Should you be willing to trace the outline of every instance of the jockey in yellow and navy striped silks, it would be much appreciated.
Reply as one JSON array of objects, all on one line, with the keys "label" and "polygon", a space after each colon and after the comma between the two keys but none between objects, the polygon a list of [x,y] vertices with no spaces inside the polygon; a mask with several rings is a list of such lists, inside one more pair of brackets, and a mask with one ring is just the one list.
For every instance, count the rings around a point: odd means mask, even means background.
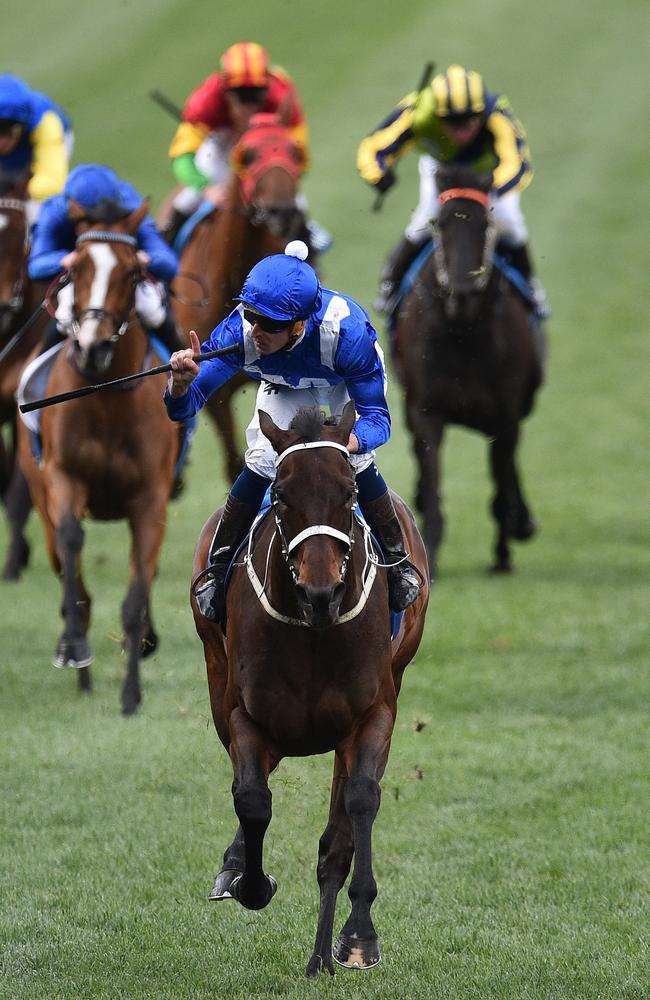
[{"label": "jockey in yellow and navy striped silks", "polygon": [[533,276],[528,249],[528,233],[518,196],[532,180],[532,169],[525,131],[515,116],[506,97],[486,90],[482,77],[476,72],[454,64],[440,74],[421,92],[408,94],[379,125],[358,145],[357,164],[361,177],[383,193],[395,182],[394,166],[409,149],[420,151],[420,199],[402,239],[389,256],[384,268],[377,308],[388,313],[404,273],[430,235],[430,223],[437,216],[438,196],[435,177],[438,166],[445,163],[465,164],[477,173],[492,172],[492,211],[503,243],[507,246],[516,267],[520,269],[540,298],[537,311],[543,312],[546,307],[543,291]]}]

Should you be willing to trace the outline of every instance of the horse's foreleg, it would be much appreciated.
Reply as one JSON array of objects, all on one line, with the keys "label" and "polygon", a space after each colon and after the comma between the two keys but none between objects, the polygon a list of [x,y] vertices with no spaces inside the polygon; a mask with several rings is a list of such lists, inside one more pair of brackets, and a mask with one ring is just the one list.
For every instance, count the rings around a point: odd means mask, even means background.
[{"label": "horse's foreleg", "polygon": [[[64,619],[64,631],[58,643],[54,661],[56,667],[65,667],[86,668],[93,660],[93,655],[87,639],[87,633],[90,617],[90,598],[86,590],[81,573],[81,555],[84,539],[84,532],[79,518],[69,511],[60,518],[54,533],[54,543],[63,578],[63,590],[62,615]],[[80,686],[87,690],[90,686],[88,674],[84,674],[84,679],[80,678]]]},{"label": "horse's foreleg", "polygon": [[495,492],[492,502],[492,511],[497,523],[497,537],[495,545],[495,562],[491,568],[493,572],[510,572],[512,568],[508,540],[512,538],[524,540],[532,536],[537,528],[523,497],[516,466],[515,457],[519,434],[519,429],[516,423],[494,437],[490,445],[490,465],[495,487]]},{"label": "horse's foreleg", "polygon": [[352,968],[370,968],[380,961],[380,948],[370,913],[371,906],[378,892],[372,868],[371,832],[380,804],[380,779],[385,767],[395,718],[385,703],[376,708],[358,735],[354,744],[345,751],[344,756],[349,777],[344,790],[345,808],[352,825],[354,852],[354,870],[348,892],[352,905],[351,913],[339,935],[333,950],[334,957],[339,964]]},{"label": "horse's foreleg", "polygon": [[334,975],[332,956],[332,938],[337,896],[349,873],[353,854],[352,826],[345,808],[344,795],[347,775],[343,761],[337,753],[335,758],[328,825],[320,839],[317,875],[320,891],[320,906],[314,950],[307,966],[307,976],[312,977],[323,969]]},{"label": "horse's foreleg", "polygon": [[242,828],[244,840],[244,870],[242,876],[233,882],[230,889],[232,896],[248,909],[262,909],[269,903],[276,890],[275,880],[263,872],[263,844],[265,833],[271,819],[271,794],[268,784],[268,776],[272,767],[272,762],[258,730],[243,708],[239,707],[231,713],[229,721],[231,737],[230,752],[234,768],[233,799],[235,810]]},{"label": "horse's foreleg", "polygon": [[4,499],[10,528],[10,541],[2,576],[3,580],[10,581],[18,580],[22,571],[27,565],[29,557],[29,545],[24,534],[24,529],[27,519],[32,508],[32,504],[27,481],[19,465],[16,462],[10,484]]},{"label": "horse's foreleg", "polygon": [[424,411],[413,400],[408,405],[408,423],[411,430],[419,472],[416,499],[416,506],[423,519],[423,537],[427,551],[431,578],[437,577],[437,558],[444,531],[444,521],[441,503],[440,480],[440,454],[444,432],[444,422],[441,415]]},{"label": "horse's foreleg", "polygon": [[149,610],[149,599],[152,584],[156,571],[166,523],[166,503],[162,496],[141,502],[129,518],[132,539],[131,572],[128,591],[122,606],[122,620],[127,658],[127,672],[122,691],[122,711],[124,715],[131,715],[136,711],[141,701],[141,692],[139,670],[140,659],[143,653],[143,643],[147,641],[154,642]]},{"label": "horse's foreleg", "polygon": [[234,882],[238,880],[245,870],[245,848],[244,835],[241,825],[239,825],[233,842],[229,845],[224,854],[222,867],[217,875],[212,889],[208,898],[212,900],[221,900],[233,898],[232,887]]}]

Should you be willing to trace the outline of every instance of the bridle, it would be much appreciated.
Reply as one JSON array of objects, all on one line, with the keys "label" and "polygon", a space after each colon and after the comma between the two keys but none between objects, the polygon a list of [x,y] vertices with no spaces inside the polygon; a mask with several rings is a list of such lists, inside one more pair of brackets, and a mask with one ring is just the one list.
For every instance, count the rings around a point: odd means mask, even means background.
[{"label": "bridle", "polygon": [[[291,575],[293,582],[297,586],[299,582],[296,570],[291,558],[291,553],[304,541],[308,538],[321,535],[330,536],[345,544],[346,550],[340,569],[340,581],[344,583],[354,543],[354,503],[350,509],[350,528],[347,535],[338,529],[326,524],[318,524],[303,529],[288,542],[279,511],[279,502],[274,483],[271,489],[271,501],[277,534],[280,540],[283,557]],[[276,471],[284,460],[290,454],[316,448],[328,447],[338,450],[344,454],[349,464],[349,453],[346,447],[335,442],[325,441],[319,441],[293,445],[276,458]],[[355,496],[358,491],[355,483]]]},{"label": "bridle", "polygon": [[[270,541],[266,559],[265,581],[260,581],[252,562],[254,529],[250,534],[247,553],[244,559],[249,579],[260,602],[269,616],[286,624],[311,627],[305,620],[290,617],[282,614],[271,605],[266,594],[266,582],[272,547],[275,539],[279,538],[283,558],[295,587],[299,586],[298,576],[291,555],[299,545],[308,538],[318,536],[331,536],[344,544],[345,552],[340,568],[340,583],[345,581],[355,541],[355,525],[360,524],[364,534],[366,560],[361,579],[361,592],[358,602],[348,611],[340,616],[331,624],[338,625],[354,619],[364,608],[373,585],[378,563],[372,548],[369,529],[365,522],[359,522],[355,516],[353,503],[350,510],[350,528],[348,534],[328,524],[316,524],[303,529],[289,540],[279,512],[279,501],[274,484],[271,488],[271,500],[275,525],[275,529]],[[346,447],[332,441],[318,441],[292,445],[276,458],[276,470],[289,454],[317,448],[329,447],[341,451],[350,464],[350,457]],[[355,496],[358,491],[355,484]]]},{"label": "bridle", "polygon": [[[24,304],[24,290],[27,276],[26,259],[25,259],[19,276],[15,279],[11,298],[3,306],[11,313],[18,313]],[[12,211],[21,214],[23,218],[25,257],[26,258],[29,241],[29,230],[26,211],[26,200],[10,197],[0,197],[0,210]]]},{"label": "bridle", "polygon": [[[488,216],[481,263],[477,271],[473,273],[474,281],[474,291],[483,292],[487,286],[491,275],[493,254],[497,239],[497,229]],[[476,202],[487,211],[489,204],[489,197],[487,193],[477,188],[455,187],[442,191],[437,199],[442,206],[451,201],[458,200],[467,200]],[[433,254],[436,279],[442,294],[446,296],[451,294],[450,279],[444,250],[440,236],[433,243]]]},{"label": "bridle", "polygon": [[[71,325],[72,332],[75,343],[77,343],[83,319],[109,320],[113,326],[114,332],[107,342],[116,343],[124,334],[132,322],[129,317],[133,304],[133,298],[129,303],[125,318],[121,319],[114,311],[99,307],[90,307],[74,312]],[[88,242],[110,243],[126,245],[137,251],[138,242],[135,237],[125,233],[114,233],[109,231],[95,230],[88,230],[77,237],[76,246]],[[134,281],[134,289],[140,281],[146,280],[146,276],[140,267],[133,271]]]}]

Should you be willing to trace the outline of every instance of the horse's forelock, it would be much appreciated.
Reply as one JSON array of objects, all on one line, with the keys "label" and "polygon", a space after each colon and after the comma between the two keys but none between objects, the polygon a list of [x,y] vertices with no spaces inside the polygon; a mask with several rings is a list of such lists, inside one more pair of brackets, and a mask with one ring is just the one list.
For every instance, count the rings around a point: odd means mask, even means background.
[{"label": "horse's forelock", "polygon": [[292,431],[299,437],[308,442],[318,441],[321,437],[322,429],[326,422],[324,413],[317,407],[305,407],[298,410],[291,422],[289,428]]}]

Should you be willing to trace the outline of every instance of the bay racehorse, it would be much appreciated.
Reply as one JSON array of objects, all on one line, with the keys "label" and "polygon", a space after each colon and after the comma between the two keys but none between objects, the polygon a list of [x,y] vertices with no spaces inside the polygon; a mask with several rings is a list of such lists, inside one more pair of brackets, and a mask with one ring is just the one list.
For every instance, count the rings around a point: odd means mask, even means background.
[{"label": "bay racehorse", "polygon": [[529,305],[493,261],[497,235],[489,213],[490,176],[480,177],[460,167],[449,168],[439,171],[440,211],[434,230],[434,250],[399,307],[396,320],[394,351],[397,372],[405,391],[406,420],[412,436],[418,468],[417,507],[423,517],[423,531],[432,573],[436,571],[438,552],[443,532],[440,490],[440,453],[446,424],[461,425],[483,433],[489,439],[490,464],[494,487],[492,510],[497,526],[493,572],[509,572],[512,568],[509,540],[526,540],[537,529],[521,487],[516,458],[521,422],[531,411],[542,380],[542,331],[531,317]]},{"label": "bay racehorse", "polygon": [[10,350],[0,362],[0,427],[9,428],[5,438],[0,431],[0,495],[5,505],[10,529],[10,542],[3,571],[3,580],[16,580],[27,563],[29,548],[23,529],[31,508],[31,501],[24,476],[16,460],[16,410],[15,395],[21,372],[29,355],[42,335],[46,316],[44,312],[11,347],[12,342],[38,304],[37,291],[27,275],[27,260],[29,245],[29,230],[26,213],[28,176],[5,176],[0,175],[0,354],[6,347]]},{"label": "bay racehorse", "polygon": [[[91,601],[82,576],[81,555],[84,538],[82,519],[88,515],[102,521],[127,519],[131,533],[130,580],[122,611],[127,672],[122,691],[122,713],[133,714],[141,699],[139,668],[140,657],[155,651],[157,640],[150,614],[150,593],[164,536],[166,516],[178,446],[178,431],[168,419],[162,401],[164,375],[129,383],[128,388],[100,392],[43,409],[40,428],[42,463],[35,462],[27,429],[20,425],[20,459],[44,526],[49,557],[54,572],[62,578],[64,630],[56,649],[54,665],[78,668],[81,689],[90,688],[89,665],[94,658],[87,638]],[[139,371],[156,364],[149,341],[134,310],[136,284],[145,278],[137,254],[136,230],[147,209],[146,203],[126,218],[96,231],[82,222],[76,246],[78,256],[71,273],[74,290],[72,343],[64,345],[57,355],[47,382],[47,396]]]},{"label": "bay racehorse", "polygon": [[[338,424],[329,425],[318,410],[299,411],[288,430],[279,429],[268,415],[260,411],[260,426],[278,454],[276,479],[272,487],[272,508],[251,537],[245,557],[236,559],[227,596],[227,632],[202,617],[191,597],[197,633],[203,641],[213,719],[219,736],[231,758],[234,770],[233,799],[240,826],[227,849],[210,898],[234,898],[250,910],[264,908],[275,893],[275,880],[263,871],[263,839],[271,818],[270,774],[283,757],[335,752],[329,821],[320,841],[317,875],[320,888],[320,909],[314,949],[306,970],[313,977],[323,968],[333,973],[332,938],[336,899],[355,860],[349,894],[353,908],[338,937],[333,954],[340,965],[366,969],[380,961],[380,949],[369,910],[377,892],[372,868],[371,831],[380,804],[380,781],[387,762],[403,671],[415,654],[421,640],[428,597],[428,574],[425,548],[406,504],[393,495],[411,559],[422,573],[424,584],[418,600],[406,610],[397,636],[392,641],[386,572],[363,524],[353,515],[357,489],[346,446],[355,418],[353,402],[348,403]],[[204,569],[219,510],[203,526],[194,556],[193,579]]]},{"label": "bay racehorse", "polygon": [[[207,339],[214,328],[234,307],[233,299],[240,291],[245,277],[252,267],[265,256],[283,251],[288,241],[297,238],[305,239],[309,246],[305,212],[300,202],[299,179],[305,168],[304,154],[294,141],[288,128],[271,115],[257,114],[233,150],[233,171],[218,209],[198,223],[181,254],[179,274],[174,282],[176,319],[185,335],[193,328],[201,340]],[[243,375],[232,379],[208,400],[206,407],[214,421],[224,446],[226,474],[232,482],[241,471],[242,449],[238,442],[231,409],[231,397],[248,379]],[[197,294],[203,285],[203,295]]]}]

